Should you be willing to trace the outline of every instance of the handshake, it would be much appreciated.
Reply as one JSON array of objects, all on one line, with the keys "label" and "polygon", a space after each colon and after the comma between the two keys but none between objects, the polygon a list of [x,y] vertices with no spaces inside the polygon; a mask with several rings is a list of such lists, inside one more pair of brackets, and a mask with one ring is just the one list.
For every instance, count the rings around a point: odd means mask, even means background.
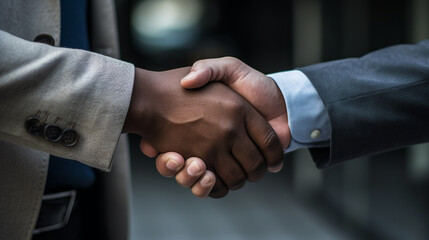
[{"label": "handshake", "polygon": [[190,68],[183,68],[162,72],[153,72],[136,68],[134,86],[130,105],[123,129],[124,133],[134,133],[142,136],[140,147],[144,154],[151,157],[157,156],[156,163],[158,171],[164,176],[169,177],[176,176],[176,180],[180,185],[191,188],[193,194],[199,197],[210,197],[219,198],[225,196],[229,189],[234,190],[243,187],[246,181],[256,181],[263,177],[265,171],[276,172],[282,168],[283,149],[289,146],[291,137],[289,128],[285,101],[280,90],[272,79],[257,71],[235,58],[225,57],[226,58],[202,60],[197,62]]}]

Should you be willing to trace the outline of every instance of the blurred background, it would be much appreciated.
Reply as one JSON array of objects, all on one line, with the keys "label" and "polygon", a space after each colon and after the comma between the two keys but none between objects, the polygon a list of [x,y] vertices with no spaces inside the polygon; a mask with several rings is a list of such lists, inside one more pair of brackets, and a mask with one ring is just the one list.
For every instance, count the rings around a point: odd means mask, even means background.
[{"label": "blurred background", "polygon": [[[153,159],[145,158],[137,149],[139,138],[131,135],[132,159],[134,200],[132,239],[170,240],[185,239],[189,240],[212,239],[235,240],[270,239],[429,239],[429,144],[424,144],[373,156],[356,159],[322,170],[316,169],[307,151],[301,150],[285,156],[285,168],[279,174],[268,174],[259,183],[248,183],[243,190],[232,192],[224,199],[199,199],[192,196],[189,190],[178,186],[173,179],[165,179],[156,172]],[[140,67],[153,70],[162,70],[190,65],[198,59],[226,56],[238,57],[251,66],[265,73],[272,73],[319,62],[349,57],[357,57],[374,50],[398,43],[414,43],[429,37],[429,1],[421,0],[244,0],[117,0],[122,58]]]}]

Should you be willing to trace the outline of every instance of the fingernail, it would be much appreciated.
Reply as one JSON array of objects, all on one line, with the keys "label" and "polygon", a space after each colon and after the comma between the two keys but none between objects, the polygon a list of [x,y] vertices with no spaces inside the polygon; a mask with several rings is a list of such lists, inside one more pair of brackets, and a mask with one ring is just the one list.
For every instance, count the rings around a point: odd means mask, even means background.
[{"label": "fingernail", "polygon": [[169,159],[166,164],[167,168],[171,170],[176,170],[179,166],[180,165],[178,161],[177,163],[177,161],[173,159]]},{"label": "fingernail", "polygon": [[203,170],[202,169],[196,161],[193,161],[187,168],[187,170],[188,174],[192,176],[196,176],[200,174],[199,173]]},{"label": "fingernail", "polygon": [[193,71],[191,72],[183,78],[182,79],[181,81],[186,81],[191,79],[195,76],[195,72]]},{"label": "fingernail", "polygon": [[283,167],[283,163],[280,164],[274,167],[268,167],[268,171],[274,173],[276,173],[280,171]]},{"label": "fingernail", "polygon": [[208,186],[212,183],[213,179],[211,176],[212,175],[206,174],[205,175],[201,180],[200,182],[201,186],[206,187]]}]

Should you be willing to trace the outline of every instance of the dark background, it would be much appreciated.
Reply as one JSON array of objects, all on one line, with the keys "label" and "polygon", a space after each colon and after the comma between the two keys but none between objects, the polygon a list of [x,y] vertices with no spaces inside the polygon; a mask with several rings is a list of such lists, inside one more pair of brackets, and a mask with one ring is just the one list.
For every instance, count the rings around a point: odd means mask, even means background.
[{"label": "dark background", "polygon": [[[344,239],[429,239],[429,193],[429,144],[425,144],[353,160],[322,170],[317,170],[305,149],[285,156],[285,168],[279,174],[269,174],[260,182],[247,184],[244,189],[230,193],[224,200],[198,199],[192,196],[189,190],[180,187],[171,179],[165,179],[157,174],[152,159],[144,158],[137,147],[131,149],[133,158],[134,212],[133,239]],[[359,57],[368,52],[394,44],[414,43],[429,37],[429,2],[424,0],[298,0],[294,1],[266,0],[233,1],[229,0],[174,0],[170,1],[200,4],[203,10],[197,25],[185,30],[191,31],[194,37],[186,43],[173,47],[156,47],[139,43],[130,17],[138,4],[146,1],[161,2],[168,0],[117,0],[122,58],[140,67],[153,70],[162,70],[190,65],[198,59],[224,56],[228,55],[238,57],[251,66],[265,73],[287,70],[314,63],[349,57]],[[137,146],[138,138],[131,135],[131,146]],[[163,36],[174,40],[175,34]],[[166,16],[166,12],[160,11],[157,16]]]}]

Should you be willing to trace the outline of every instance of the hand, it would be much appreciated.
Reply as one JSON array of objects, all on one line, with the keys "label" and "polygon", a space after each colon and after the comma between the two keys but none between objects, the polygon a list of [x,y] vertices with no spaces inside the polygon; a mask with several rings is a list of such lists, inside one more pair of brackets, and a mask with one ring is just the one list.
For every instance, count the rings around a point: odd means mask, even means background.
[{"label": "hand", "polygon": [[[279,137],[284,148],[288,147],[291,139],[287,116],[286,107],[283,96],[274,81],[265,75],[251,68],[236,58],[226,57],[226,58],[202,60],[195,63],[192,68],[190,73],[180,82],[182,86],[189,89],[198,88],[212,81],[220,81],[233,89],[247,99],[269,122]],[[172,176],[176,175],[176,180],[180,185],[185,186],[183,182],[193,185],[191,189],[195,196],[205,197],[209,191],[209,186],[202,184],[198,178],[189,175],[187,169],[183,163],[183,157],[172,153],[159,155],[156,161],[158,170],[163,176]],[[180,162],[177,168],[168,169],[166,164],[168,161],[175,162]],[[276,172],[281,170],[282,164],[277,167],[268,170],[272,172]],[[203,165],[202,159],[193,159],[193,161]],[[207,181],[210,176],[206,174],[204,176]]]},{"label": "hand", "polygon": [[184,88],[193,89],[201,87],[213,81],[218,81],[224,83],[242,96],[254,106],[269,122],[279,137],[284,149],[289,146],[291,137],[288,123],[285,100],[281,92],[273,80],[260,72],[250,67],[238,59],[231,57],[224,57],[224,58],[201,60],[194,63],[189,74],[181,80],[181,84]]},{"label": "hand", "polygon": [[[214,197],[223,197],[229,189],[237,189],[243,186],[246,179],[250,181],[256,181],[264,175],[267,166],[272,168],[281,164],[282,150],[277,136],[265,119],[247,102],[240,96],[222,84],[212,84],[204,88],[190,91],[182,88],[179,81],[189,72],[189,67],[165,72],[153,72],[140,69],[136,69],[136,77],[129,110],[124,126],[124,132],[135,133],[142,136],[142,150],[146,151],[144,146],[148,144],[153,147],[153,152],[164,152],[175,151],[187,158],[195,156],[204,159],[208,169],[213,171],[217,177],[215,185],[210,195]],[[203,170],[198,165],[195,170]]]},{"label": "hand", "polygon": [[[211,171],[205,170],[206,168],[205,163],[201,159],[194,157],[190,158],[185,161],[183,157],[179,153],[170,152],[169,153],[161,154],[157,157],[156,166],[160,174],[165,177],[171,177],[175,176],[176,180],[181,186],[185,187],[189,187],[194,195],[201,198],[204,198],[208,197],[216,181],[216,177]],[[198,172],[193,172],[192,167],[191,169],[191,164],[195,165],[196,163],[202,170]]]}]

